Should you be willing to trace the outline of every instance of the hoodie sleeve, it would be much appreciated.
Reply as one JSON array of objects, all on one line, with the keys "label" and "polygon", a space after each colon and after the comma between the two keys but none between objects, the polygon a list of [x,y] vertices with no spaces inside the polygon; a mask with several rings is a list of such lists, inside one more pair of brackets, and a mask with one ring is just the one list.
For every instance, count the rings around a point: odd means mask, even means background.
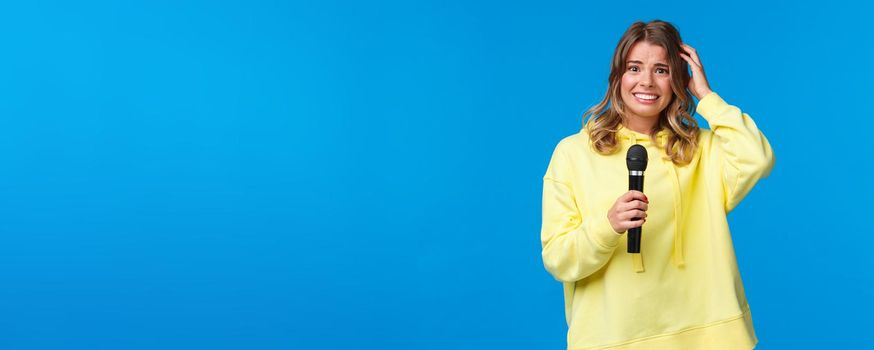
[{"label": "hoodie sleeve", "polygon": [[574,282],[580,280],[597,271],[607,263],[618,245],[621,234],[614,231],[606,216],[598,217],[582,217],[570,182],[564,179],[570,175],[566,156],[561,152],[560,147],[556,147],[546,173],[543,179],[542,224],[541,237],[543,262],[546,270],[556,279],[563,282]]},{"label": "hoodie sleeve", "polygon": [[727,104],[716,92],[711,92],[699,101],[696,110],[709,124],[712,131],[711,144],[711,152],[719,166],[725,202],[723,203],[726,213],[730,212],[748,194],[759,179],[767,177],[774,166],[775,158],[769,142],[748,114],[744,113],[737,107]]}]

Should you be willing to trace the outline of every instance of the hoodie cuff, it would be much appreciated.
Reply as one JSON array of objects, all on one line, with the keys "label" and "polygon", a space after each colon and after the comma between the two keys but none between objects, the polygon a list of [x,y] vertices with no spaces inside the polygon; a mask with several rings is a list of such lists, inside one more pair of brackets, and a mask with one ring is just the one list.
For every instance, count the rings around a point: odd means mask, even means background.
[{"label": "hoodie cuff", "polygon": [[696,108],[696,112],[706,119],[709,122],[714,118],[718,116],[720,112],[724,107],[728,105],[719,95],[712,91],[699,100]]},{"label": "hoodie cuff", "polygon": [[594,240],[595,240],[605,248],[615,248],[618,244],[622,233],[615,232],[606,215],[602,215],[599,219],[593,221],[590,228],[590,234]]}]

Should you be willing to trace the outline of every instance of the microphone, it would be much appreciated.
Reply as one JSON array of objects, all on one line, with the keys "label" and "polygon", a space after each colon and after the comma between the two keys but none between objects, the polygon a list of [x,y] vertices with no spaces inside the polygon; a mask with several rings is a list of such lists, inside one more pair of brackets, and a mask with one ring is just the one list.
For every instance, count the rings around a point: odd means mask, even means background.
[{"label": "microphone", "polygon": [[[626,161],[629,174],[629,190],[634,190],[643,192],[644,178],[644,171],[647,167],[648,157],[645,147],[637,144],[631,146],[627,152]],[[628,228],[627,244],[627,253],[640,253],[641,236],[642,232],[642,227]],[[634,220],[641,220],[641,218],[634,218]]]}]

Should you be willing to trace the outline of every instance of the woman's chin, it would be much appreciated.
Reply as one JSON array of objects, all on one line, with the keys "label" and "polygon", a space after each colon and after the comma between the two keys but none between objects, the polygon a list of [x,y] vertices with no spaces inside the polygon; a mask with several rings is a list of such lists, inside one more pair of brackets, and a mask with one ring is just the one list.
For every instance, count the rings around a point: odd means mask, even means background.
[{"label": "woman's chin", "polygon": [[657,119],[661,114],[661,110],[660,110],[653,108],[644,108],[640,109],[635,109],[631,111],[635,115],[645,119]]}]

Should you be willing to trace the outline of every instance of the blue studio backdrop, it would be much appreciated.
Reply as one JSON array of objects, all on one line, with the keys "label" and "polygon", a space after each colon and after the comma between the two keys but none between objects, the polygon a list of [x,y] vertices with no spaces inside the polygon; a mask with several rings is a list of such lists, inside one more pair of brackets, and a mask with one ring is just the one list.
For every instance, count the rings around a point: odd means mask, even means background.
[{"label": "blue studio backdrop", "polygon": [[3,3],[0,12],[0,349],[564,349],[566,333],[561,285],[542,268],[540,238],[542,177],[556,142],[580,130],[582,113],[603,98],[612,52],[623,31],[636,20],[662,19],[677,25],[684,40],[697,49],[713,91],[751,115],[774,147],[777,166],[728,217],[761,349],[874,348],[867,331],[874,282],[868,251],[872,245],[867,189],[872,68],[870,6],[861,3],[729,2],[512,2],[428,1],[424,2],[260,1],[31,1]]}]

